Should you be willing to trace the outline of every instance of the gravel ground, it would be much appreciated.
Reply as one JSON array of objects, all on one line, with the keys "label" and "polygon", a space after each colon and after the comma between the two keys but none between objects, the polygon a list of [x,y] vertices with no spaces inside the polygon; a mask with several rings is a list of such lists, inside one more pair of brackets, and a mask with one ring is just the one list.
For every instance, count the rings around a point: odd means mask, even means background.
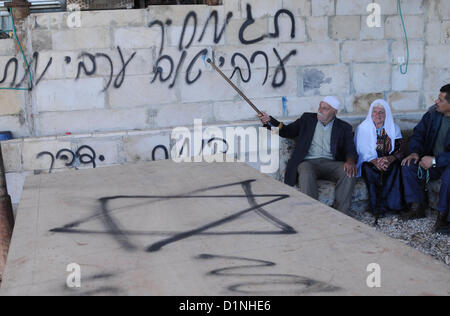
[{"label": "gravel ground", "polygon": [[[391,214],[387,214],[385,218],[379,220],[379,224],[377,230],[412,247],[445,263],[450,269],[450,235],[438,234],[431,231],[436,221],[438,212],[431,210],[427,210],[427,218],[408,221],[403,221],[399,215]],[[362,213],[354,214],[354,218],[366,224],[374,226],[374,217],[368,212]]]}]

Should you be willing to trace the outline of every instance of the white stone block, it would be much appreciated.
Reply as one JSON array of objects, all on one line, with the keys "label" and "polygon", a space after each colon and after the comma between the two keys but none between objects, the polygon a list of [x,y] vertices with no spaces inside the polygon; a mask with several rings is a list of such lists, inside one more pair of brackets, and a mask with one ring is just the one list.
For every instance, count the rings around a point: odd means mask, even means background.
[{"label": "white stone block", "polygon": [[370,26],[368,22],[367,21],[368,17],[366,16],[362,16],[361,19],[361,26],[360,39],[363,40],[380,40],[384,39],[385,33],[385,24],[384,20],[385,20],[384,16],[381,17],[381,24],[379,27],[375,26],[374,27]]},{"label": "white stone block", "polygon": [[340,55],[340,50],[338,42],[330,42],[316,43],[302,43],[294,45],[292,44],[284,44],[280,46],[280,50],[283,56],[285,56],[292,50],[297,49],[297,55],[292,57],[290,63],[292,65],[299,65],[297,66],[306,65],[304,66],[313,65],[326,65],[335,64],[339,63]]},{"label": "white stone block", "polygon": [[201,119],[203,122],[205,124],[213,122],[213,113],[212,104],[206,103],[196,103],[192,104],[182,104],[164,105],[158,112],[155,121],[156,126],[160,128],[165,127],[184,127],[193,126],[196,119]]},{"label": "white stone block", "polygon": [[30,14],[29,18],[30,22],[30,26],[32,30],[37,29],[48,29],[49,27],[49,14],[45,13],[33,13],[35,14]]},{"label": "white stone block", "polygon": [[320,95],[324,96],[329,95],[341,95],[350,93],[350,67],[347,65],[336,65],[334,66],[328,66],[309,68],[304,68],[302,72],[303,74],[303,92],[305,96]]},{"label": "white stone block", "polygon": [[[404,20],[407,32],[408,38],[411,39],[423,39],[425,31],[425,22],[423,16],[404,16]],[[386,18],[385,29],[386,33],[385,35],[386,39],[404,39],[404,33],[400,16],[390,16]]]},{"label": "white stone block", "polygon": [[7,173],[5,174],[6,182],[7,189],[11,199],[11,203],[14,204],[18,204],[20,201],[22,194],[25,178],[31,173],[27,172],[24,172],[20,173]]},{"label": "white stone block", "polygon": [[93,164],[89,162],[94,158],[92,151],[87,148],[82,148],[82,146],[88,146],[94,150],[95,154],[95,163],[96,167],[107,166],[116,164],[123,163],[119,153],[119,149],[122,140],[120,139],[112,140],[105,139],[99,138],[83,139],[78,143],[74,149],[74,153],[80,149],[79,153],[80,155],[87,154],[92,158],[87,157],[83,158],[83,162],[87,162],[89,163],[82,163],[78,157],[77,168],[93,168]]},{"label": "white stone block", "polygon": [[22,142],[12,141],[1,141],[1,147],[4,167],[6,173],[15,172],[20,172],[22,169],[22,146],[23,146]]},{"label": "white stone block", "polygon": [[363,113],[364,119],[370,108],[370,106],[375,100],[380,99],[384,99],[384,93],[366,93],[362,94],[355,94],[345,97],[346,111],[349,113]]},{"label": "white stone block", "polygon": [[0,115],[15,115],[19,114],[22,110],[22,105],[25,98],[24,95],[27,92],[15,90],[0,90]]},{"label": "white stone block", "polygon": [[[425,43],[422,41],[409,41],[410,60],[408,61],[411,63],[418,63],[422,64],[424,62],[425,48]],[[407,56],[407,50],[405,41],[395,41],[392,45],[392,64],[398,64],[398,58],[403,57],[406,62]]]},{"label": "white stone block", "polygon": [[[110,89],[108,92],[109,98],[109,102],[112,108],[131,108],[148,105],[152,105],[172,103],[178,100],[175,89],[169,89],[170,82],[162,83],[158,80],[151,84],[152,77],[148,76],[130,76],[125,78],[123,85],[118,89]],[[183,78],[181,77],[177,79],[181,82]]]},{"label": "white stone block", "polygon": [[347,41],[343,43],[342,52],[342,60],[344,63],[359,62],[387,62],[389,59],[389,43],[386,41]]},{"label": "white stone block", "polygon": [[111,43],[110,33],[108,28],[81,28],[77,29],[68,29],[70,30],[53,31],[52,36],[53,50],[88,50],[93,49],[106,48],[111,47],[112,41]]},{"label": "white stone block", "polygon": [[335,15],[335,1],[333,0],[312,0],[312,16],[330,16]]},{"label": "white stone block", "polygon": [[425,6],[427,5],[428,0],[401,0],[401,3],[402,13],[406,15],[420,15],[424,14],[425,10]]},{"label": "white stone block", "polygon": [[[97,68],[96,74],[105,77],[108,81],[111,74],[111,66],[108,58],[96,54],[104,54],[108,56],[112,63],[113,77],[111,84],[114,84],[118,74],[123,70],[124,63],[128,63],[125,69],[125,73],[126,77],[133,75],[147,75],[152,73],[154,65],[153,58],[153,53],[152,49],[132,49],[121,48],[120,51],[124,57],[124,62],[122,62],[119,51],[116,47],[112,49],[104,49],[94,52]],[[76,59],[74,63],[78,64],[81,60],[84,60],[88,68],[92,63],[86,58],[81,59]]]},{"label": "white stone block", "polygon": [[12,39],[2,39],[0,42],[0,56],[12,56],[16,55],[16,44],[15,40],[11,38]]},{"label": "white stone block", "polygon": [[438,68],[440,67],[445,68],[449,67],[449,59],[448,54],[450,47],[450,45],[434,45],[432,46],[427,46],[425,49],[425,58],[426,66],[427,68],[431,67]]},{"label": "white stone block", "polygon": [[77,134],[97,132],[103,132],[127,130],[142,129],[150,127],[148,123],[148,110],[144,108],[132,108],[134,109],[116,110],[96,110],[84,111],[62,112],[50,112],[42,113],[36,117],[36,132],[39,136],[52,135],[61,135],[70,132],[73,134]]},{"label": "white stone block", "polygon": [[[202,71],[198,80],[190,85],[184,82],[180,85],[181,100],[184,102],[198,102],[219,101],[232,100],[238,95],[221,76],[215,72],[209,71]],[[194,67],[190,76],[192,81],[200,72],[198,68]],[[237,83],[237,79],[233,77],[232,81]]]},{"label": "white stone block", "polygon": [[432,1],[428,2],[428,7],[425,16],[429,22],[432,21],[440,21],[441,19],[439,15],[438,8],[439,4],[439,0],[435,0],[437,1]]},{"label": "white stone block", "polygon": [[420,93],[412,92],[394,92],[388,95],[388,99],[394,113],[395,112],[416,111],[421,109],[420,100]]},{"label": "white stone block", "polygon": [[[219,64],[219,60],[222,56],[225,62],[223,67],[219,68],[229,76],[231,76],[233,70],[232,61],[233,55],[237,53],[244,55],[247,60],[249,61],[251,69],[266,69],[266,62],[264,56],[258,56],[255,58],[253,63],[251,63],[251,59],[254,53],[260,51],[264,52],[268,58],[269,67],[275,67],[279,62],[273,50],[274,47],[272,45],[264,44],[257,44],[253,45],[244,46],[234,45],[228,45],[215,48],[214,53],[215,51],[216,64]],[[236,66],[241,67],[245,71],[247,70],[247,66],[241,57],[235,57]],[[202,66],[202,62],[197,62],[198,66]],[[208,67],[200,68],[201,69],[208,70]]]},{"label": "white stone block", "polygon": [[52,48],[52,39],[51,32],[48,30],[34,30],[31,32],[31,36],[32,50],[34,51],[51,50]]},{"label": "white stone block", "polygon": [[441,27],[441,44],[450,44],[450,21],[443,21]]},{"label": "white stone block", "polygon": [[149,6],[146,11],[147,11],[147,21],[152,22],[156,20],[161,20],[164,24],[169,18],[173,24],[170,25],[183,25],[187,16],[189,12],[195,13],[199,26],[205,23],[214,7],[205,5],[201,5],[189,6],[187,11],[186,6],[180,5],[156,5],[154,6]]},{"label": "white stone block", "polygon": [[[215,42],[215,29],[211,21],[210,24],[206,30],[202,37],[204,26],[201,26],[196,28],[191,24],[185,28],[182,26],[173,26],[169,28],[167,36],[168,41],[168,45],[175,47],[178,49],[180,46],[181,37],[183,36],[183,41],[181,44],[185,50],[192,39],[191,47],[195,47],[202,46],[202,47],[218,45],[224,45],[225,41],[225,37],[223,34],[222,36],[217,44]],[[219,24],[219,33],[223,25]],[[220,18],[219,21],[223,21]],[[199,42],[200,38],[202,40]]]},{"label": "white stone block", "polygon": [[354,87],[357,93],[374,93],[379,92],[390,91],[391,87],[390,79],[391,73],[391,65],[387,64],[355,64],[353,68],[353,81]]},{"label": "white stone block", "polygon": [[[32,171],[37,170],[46,172],[50,172],[50,169],[62,169],[66,168],[65,165],[66,161],[60,159],[56,159],[56,156],[59,151],[66,148],[71,150],[71,143],[67,142],[52,140],[38,140],[32,141],[24,142],[22,151],[23,171]],[[39,156],[42,153],[50,153],[51,155],[47,154],[43,154]],[[52,165],[52,155],[53,157],[53,168]]]},{"label": "white stone block", "polygon": [[315,42],[320,41],[324,41],[329,40],[329,34],[328,30],[329,26],[329,21],[328,17],[324,16],[325,17],[319,16],[321,17],[308,17],[307,20],[307,35],[308,33],[310,39]]},{"label": "white stone block", "polygon": [[424,90],[428,92],[433,92],[433,98],[436,98],[439,93],[439,89],[450,82],[450,65],[449,68],[426,68],[425,73]]},{"label": "white stone block", "polygon": [[143,26],[145,23],[146,10],[138,9],[132,10],[114,10],[92,11],[81,11],[81,28],[87,28],[107,26],[118,27],[139,26]]},{"label": "white stone block", "polygon": [[[51,59],[51,64],[48,68],[41,80],[68,79],[75,79],[76,77],[78,66],[78,61],[77,59],[79,54],[77,52],[67,51],[63,51],[43,50],[39,52],[37,74],[35,77],[35,81],[37,80],[36,78],[41,76],[44,72]],[[70,57],[70,63],[66,63],[66,57]]]},{"label": "white stone block", "polygon": [[[163,72],[163,78],[167,78],[170,74],[172,69],[172,75],[169,80],[168,78],[166,82],[169,86],[172,82],[177,69],[179,67],[179,75],[178,80],[182,81],[185,80],[182,74],[186,72],[192,62],[193,66],[190,67],[201,69],[203,71],[211,70],[212,67],[206,62],[206,57],[204,60],[202,54],[205,49],[208,51],[207,56],[212,58],[212,48],[198,47],[192,47],[186,51],[186,56],[182,65],[179,66],[181,58],[182,57],[182,53],[177,46],[172,47],[166,47],[163,53],[165,56],[169,56],[173,63],[173,67],[168,59],[169,58],[163,58],[159,63],[158,61],[159,57],[155,56],[152,63],[150,65],[150,60],[145,62],[152,67],[150,74],[152,81],[154,76],[156,66],[157,67],[161,67]],[[226,48],[229,46],[216,46],[222,48]],[[216,53],[216,58],[220,57]],[[216,59],[216,64],[219,61]]]},{"label": "white stone block", "polygon": [[160,46],[161,42],[161,38],[162,34],[160,28],[138,27],[130,27],[126,28],[119,28],[114,30],[114,46],[119,46],[122,48],[134,49],[143,48],[147,48],[155,46]]},{"label": "white stone block", "polygon": [[[279,20],[279,37],[273,38],[269,38],[264,41],[264,43],[272,43],[275,45],[281,42],[307,42],[306,27],[306,19],[303,17],[295,17],[295,37],[293,38],[291,37],[292,29],[292,23],[290,18],[284,15],[282,15]],[[275,27],[273,23],[269,23],[269,32],[273,35],[275,32]]]},{"label": "white stone block", "polygon": [[[398,13],[398,1],[396,0],[378,0],[374,2],[378,4],[379,4],[381,9],[381,14],[385,16],[388,15],[397,15]],[[370,13],[366,13],[366,15],[368,14]]]},{"label": "white stone block", "polygon": [[[419,91],[422,89],[423,77],[423,65],[415,65],[413,64],[408,66],[407,72],[404,76],[400,71],[399,66],[392,66],[392,90],[397,91]],[[403,71],[405,71],[406,67],[403,67]]]},{"label": "white stone block", "polygon": [[290,117],[299,117],[306,112],[317,112],[319,108],[320,103],[323,99],[323,96],[313,96],[309,97],[288,97],[288,112]]},{"label": "white stone block", "polygon": [[[252,78],[250,82],[241,84],[242,89],[248,98],[281,97],[294,96],[298,95],[298,86],[297,69],[294,67],[289,67],[289,63],[286,67],[286,76],[283,84],[283,78],[281,71],[275,79],[275,70],[272,68],[269,73],[269,76],[266,83],[263,85],[266,73],[265,70],[256,70],[252,72]],[[276,88],[272,85],[275,80],[277,84],[281,84],[281,86]]]},{"label": "white stone block", "polygon": [[240,8],[241,8],[240,4],[240,0],[228,0],[223,2],[223,12],[228,13],[228,12],[232,12],[233,14],[233,18],[242,18]]},{"label": "white stone block", "polygon": [[335,16],[330,19],[330,24],[331,34],[334,39],[340,39],[351,40],[358,39],[360,35],[361,25],[361,16]]},{"label": "white stone block", "polygon": [[20,115],[10,115],[6,116],[0,116],[0,125],[4,131],[10,131],[13,133],[13,137],[15,138],[22,137],[28,137],[30,136],[30,132],[25,124],[25,122],[24,118]]},{"label": "white stone block", "polygon": [[[254,111],[248,103],[242,100],[243,101],[223,102],[218,102],[214,103],[214,112],[215,120],[219,122],[230,122],[242,120],[258,120],[256,112]],[[257,106],[260,111],[263,111],[275,117],[283,117],[283,104],[282,99],[280,96],[279,98],[257,99],[250,100]]]},{"label": "white stone block", "polygon": [[440,21],[429,21],[426,26],[426,41],[427,45],[440,45],[442,36],[441,32],[442,22]]},{"label": "white stone block", "polygon": [[[243,32],[243,36],[246,41],[250,41],[258,39],[262,37],[266,38],[268,33],[268,25],[270,20],[266,18],[261,18],[259,19],[255,19],[255,23],[248,26]],[[225,32],[225,36],[227,45],[242,45],[239,38],[240,31],[243,25],[247,21],[244,19],[234,19],[230,21]],[[257,43],[261,45],[261,42]]]},{"label": "white stone block", "polygon": [[69,111],[95,109],[100,109],[105,107],[105,94],[101,92],[104,89],[105,83],[103,78],[84,78],[76,81],[70,80],[46,80],[41,82],[36,89],[36,109],[38,112],[53,111]]},{"label": "white stone block", "polygon": [[450,20],[450,2],[447,0],[435,0],[438,1],[438,9],[439,15],[442,20]]},{"label": "white stone block", "polygon": [[351,0],[336,0],[336,15],[367,15],[367,7],[371,2],[372,4],[372,0],[361,0],[357,1]]},{"label": "white stone block", "polygon": [[[126,162],[152,161],[154,157],[156,161],[157,160],[165,159],[166,158],[164,147],[167,150],[168,157],[170,158],[171,149],[170,146],[170,133],[164,133],[156,134],[152,133],[152,134],[145,135],[127,136],[124,140],[124,148],[126,155]],[[165,146],[163,147],[159,148],[159,146]]]},{"label": "white stone block", "polygon": [[[241,1],[241,11],[245,18],[246,17],[247,7],[247,3],[251,6],[253,18],[256,19],[268,16],[274,16],[278,10],[282,9],[283,5],[283,0],[275,0],[265,1],[263,5],[261,5],[261,0],[247,0],[245,1]],[[304,0],[297,0],[302,1]]]},{"label": "white stone block", "polygon": [[[299,16],[311,16],[311,10],[312,10],[311,6],[311,0],[283,0],[283,8],[288,10],[292,12],[294,15]],[[315,0],[312,1],[313,2],[315,2]]]}]

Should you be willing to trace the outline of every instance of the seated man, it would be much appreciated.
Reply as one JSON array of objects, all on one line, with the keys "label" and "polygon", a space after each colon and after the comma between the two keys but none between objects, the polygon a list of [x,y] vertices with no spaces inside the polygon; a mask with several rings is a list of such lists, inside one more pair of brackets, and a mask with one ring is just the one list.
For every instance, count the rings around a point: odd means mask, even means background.
[{"label": "seated man", "polygon": [[406,202],[411,204],[410,211],[406,214],[405,219],[411,219],[425,217],[425,213],[422,205],[424,201],[424,193],[421,186],[422,181],[442,179],[442,183],[438,208],[439,214],[437,221],[434,228],[435,232],[450,233],[449,217],[450,197],[450,84],[443,87],[436,103],[424,116],[419,124],[414,130],[410,145],[410,150],[412,154],[402,161],[405,192],[405,198]]},{"label": "seated man", "polygon": [[264,113],[259,117],[263,124],[269,124],[280,129],[280,136],[284,138],[298,138],[297,144],[293,154],[288,163],[285,176],[285,183],[291,186],[296,184],[298,170],[300,191],[318,200],[318,190],[317,179],[323,179],[337,182],[334,207],[343,213],[347,213],[350,209],[354,187],[356,182],[355,178],[357,171],[356,167],[357,155],[352,133],[352,126],[336,117],[340,106],[339,101],[334,97],[326,97],[320,104],[318,113],[306,113],[299,119],[293,123],[286,126]]}]

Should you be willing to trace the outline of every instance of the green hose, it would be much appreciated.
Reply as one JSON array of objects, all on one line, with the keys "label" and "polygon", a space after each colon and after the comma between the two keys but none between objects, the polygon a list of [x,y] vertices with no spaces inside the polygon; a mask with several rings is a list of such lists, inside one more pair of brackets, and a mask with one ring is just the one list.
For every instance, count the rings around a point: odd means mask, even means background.
[{"label": "green hose", "polygon": [[27,67],[27,70],[30,78],[30,82],[31,84],[29,88],[0,88],[0,90],[18,90],[29,91],[32,89],[33,85],[32,77],[31,74],[30,67],[26,58],[21,44],[16,33],[16,29],[13,15],[12,8],[9,8],[10,13],[11,17],[14,35],[17,43],[19,47]]},{"label": "green hose", "polygon": [[408,68],[410,56],[409,45],[408,38],[406,30],[406,28],[402,12],[401,1],[402,0],[398,0],[398,7],[404,32],[406,41],[407,56],[406,67],[404,71],[403,69],[403,65],[400,65],[400,70],[401,74],[406,75]]}]

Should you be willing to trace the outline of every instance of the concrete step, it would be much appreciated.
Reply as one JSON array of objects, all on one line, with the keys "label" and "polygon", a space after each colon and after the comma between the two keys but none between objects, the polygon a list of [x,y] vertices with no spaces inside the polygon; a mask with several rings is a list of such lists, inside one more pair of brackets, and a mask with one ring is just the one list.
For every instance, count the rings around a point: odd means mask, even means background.
[{"label": "concrete step", "polygon": [[156,162],[32,176],[27,178],[20,206],[0,295],[173,295],[177,296],[244,295],[446,295],[450,292],[450,277],[448,266],[347,216],[244,164],[234,163],[175,163],[171,161]]}]

